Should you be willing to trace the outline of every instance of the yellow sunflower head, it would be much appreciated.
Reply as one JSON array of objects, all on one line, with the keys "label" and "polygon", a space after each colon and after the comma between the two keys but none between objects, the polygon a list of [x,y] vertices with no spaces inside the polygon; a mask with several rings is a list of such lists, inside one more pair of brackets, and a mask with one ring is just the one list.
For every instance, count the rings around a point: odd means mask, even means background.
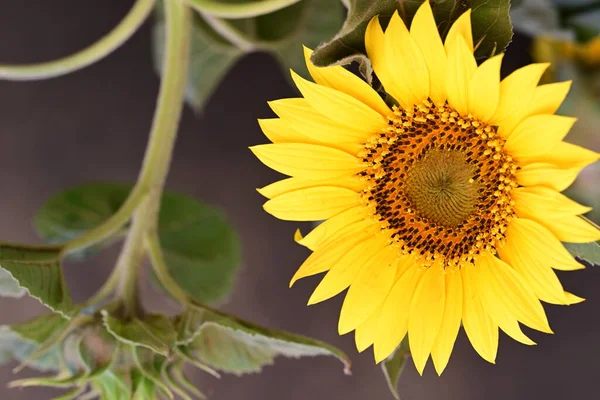
[{"label": "yellow sunflower head", "polygon": [[264,164],[290,177],[258,190],[268,199],[263,208],[277,218],[295,221],[325,221],[306,236],[297,235],[298,242],[313,251],[291,280],[327,272],[309,300],[309,305],[320,302],[347,290],[339,322],[340,335],[354,330],[359,352],[373,345],[377,363],[389,356],[407,334],[414,363],[421,374],[430,354],[438,374],[446,367],[461,324],[476,351],[489,362],[495,362],[499,328],[519,342],[535,344],[522,332],[519,323],[546,333],[552,333],[540,301],[567,306],[583,300],[565,291],[552,269],[573,270],[582,268],[560,242],[588,242],[600,239],[600,232],[578,216],[590,210],[559,193],[572,183],[582,168],[600,158],[597,153],[562,141],[576,120],[554,114],[570,88],[570,81],[537,86],[548,64],[534,64],[521,68],[500,82],[501,54],[476,65],[469,11],[453,24],[444,43],[440,38],[428,0],[419,9],[409,29],[396,13],[384,33],[376,17],[369,24],[364,37],[368,56],[385,90],[399,104],[390,108],[368,84],[342,67],[317,68],[309,62],[310,50],[306,49],[307,66],[316,84],[291,74],[304,98],[278,100],[269,103],[279,118],[259,121],[271,144],[255,146],[251,149]]}]

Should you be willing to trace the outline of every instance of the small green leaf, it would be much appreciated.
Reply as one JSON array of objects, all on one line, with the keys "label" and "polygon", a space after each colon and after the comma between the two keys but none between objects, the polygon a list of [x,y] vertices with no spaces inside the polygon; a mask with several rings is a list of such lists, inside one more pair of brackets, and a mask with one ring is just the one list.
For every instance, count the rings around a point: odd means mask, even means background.
[{"label": "small green leaf", "polygon": [[384,376],[392,394],[396,399],[400,399],[397,388],[398,381],[404,369],[407,360],[410,355],[410,353],[407,340],[405,339],[391,355],[385,360],[381,364]]},{"label": "small green leaf", "polygon": [[176,342],[177,334],[170,319],[164,315],[158,314],[146,314],[143,319],[135,318],[129,321],[122,321],[112,316],[104,310],[102,310],[103,321],[106,328],[115,338],[124,343],[147,348],[159,354],[169,356]]},{"label": "small green leaf", "polygon": [[0,267],[9,273],[18,283],[20,287],[25,289],[29,294],[51,309],[60,313],[67,314],[71,311],[73,306],[64,278],[60,260],[61,247],[37,247],[5,243],[0,245]]},{"label": "small green leaf", "polygon": [[0,296],[5,297],[9,297],[20,298],[26,294],[26,290],[20,287],[18,282],[13,278],[11,274],[4,270],[0,269]]},{"label": "small green leaf", "polygon": [[[364,35],[369,21],[376,15],[380,15],[382,23],[385,24],[397,9],[404,21],[409,25],[423,0],[383,0],[379,1],[365,0],[347,0],[343,2],[348,8],[348,16],[342,29],[329,41],[318,47],[313,54],[312,59],[317,66],[344,65],[356,60],[364,60],[366,55],[364,43]],[[444,38],[453,22],[465,11],[469,8],[473,10],[472,19],[474,42],[479,44],[474,55],[479,59],[483,59],[504,50],[512,38],[512,27],[509,16],[510,0],[438,0],[431,3],[440,34]]]},{"label": "small green leaf", "polygon": [[587,243],[563,243],[564,245],[571,254],[578,259],[594,266],[600,266],[600,241],[595,242]]},{"label": "small green leaf", "polygon": [[[241,251],[238,236],[227,222],[225,216],[217,209],[184,195],[169,193],[164,193],[160,210],[159,235],[165,258],[173,278],[191,298],[203,303],[210,303],[220,300],[227,295],[233,284],[236,270],[241,261]],[[131,189],[130,185],[114,183],[94,183],[74,187],[51,198],[40,211],[36,220],[38,228],[46,240],[53,242],[66,242],[98,226],[118,210],[126,199]],[[88,250],[87,255],[99,246]]]},{"label": "small green leaf", "polygon": [[[199,16],[195,15],[193,30],[191,38],[190,62],[187,80],[186,93],[186,98],[188,102],[196,112],[201,112],[204,105],[219,85],[227,73],[244,53],[244,52],[223,39],[208,26]],[[157,12],[156,22],[153,29],[152,42],[155,69],[161,74],[162,60],[164,56],[165,30],[164,19],[161,13]]]},{"label": "small green leaf", "polygon": [[258,38],[268,44],[267,49],[272,53],[282,66],[285,76],[289,78],[289,70],[292,69],[301,75],[308,77],[308,71],[306,67],[302,46],[302,44],[312,49],[331,37],[342,27],[344,21],[342,8],[338,2],[334,1],[312,0],[305,0],[270,14],[264,15],[256,18],[256,34]]},{"label": "small green leaf", "polygon": [[201,323],[197,326],[198,334],[188,346],[189,352],[206,364],[218,370],[238,375],[255,372],[260,372],[263,366],[273,364],[275,357],[281,355],[292,358],[299,358],[305,356],[317,356],[322,355],[333,356],[339,359],[344,365],[345,372],[349,374],[350,362],[346,355],[338,349],[320,341],[294,334],[265,328],[217,311],[205,309],[197,311],[202,314],[202,319],[198,318],[193,320]]},{"label": "small green leaf", "polygon": [[[94,183],[75,187],[55,195],[46,201],[36,214],[34,220],[35,227],[42,238],[49,243],[65,243],[80,236],[101,224],[116,212],[125,201],[131,189],[130,185],[111,183]],[[70,256],[80,260],[98,250],[109,245],[123,236],[126,231],[126,228],[107,240],[92,247],[78,251]]]}]

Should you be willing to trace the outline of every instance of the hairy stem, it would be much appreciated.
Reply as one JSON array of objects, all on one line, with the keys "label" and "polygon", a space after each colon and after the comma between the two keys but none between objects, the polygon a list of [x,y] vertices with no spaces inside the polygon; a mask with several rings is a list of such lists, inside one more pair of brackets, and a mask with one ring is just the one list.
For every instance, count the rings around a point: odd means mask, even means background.
[{"label": "hairy stem", "polygon": [[48,62],[22,65],[0,65],[0,79],[15,80],[35,80],[46,79],[59,76],[81,69],[98,61],[111,53],[131,37],[148,17],[154,6],[155,0],[137,0],[135,4],[130,11],[119,24],[118,26],[101,39],[87,48],[67,57]]},{"label": "hairy stem", "polygon": [[164,0],[166,28],[166,49],[163,64],[163,74],[150,136],[142,169],[137,186],[148,188],[148,195],[140,204],[134,214],[132,225],[115,268],[119,277],[115,295],[121,300],[127,315],[134,315],[137,311],[137,283],[140,267],[145,255],[144,243],[146,236],[157,230],[158,214],[161,198],[169,168],[183,106],[185,85],[189,60],[191,25],[191,11],[182,0]]},{"label": "hairy stem", "polygon": [[[301,0],[259,0],[243,3],[227,3],[214,0],[187,0],[191,7],[200,12],[206,13],[218,17],[229,19],[238,19],[249,18],[267,14],[292,5],[299,2]],[[329,0],[320,0],[324,2]]]},{"label": "hairy stem", "polygon": [[146,245],[153,269],[155,272],[158,280],[171,295],[182,304],[188,303],[188,296],[174,280],[171,276],[164,258],[164,257],[157,232],[151,232],[146,238]]}]

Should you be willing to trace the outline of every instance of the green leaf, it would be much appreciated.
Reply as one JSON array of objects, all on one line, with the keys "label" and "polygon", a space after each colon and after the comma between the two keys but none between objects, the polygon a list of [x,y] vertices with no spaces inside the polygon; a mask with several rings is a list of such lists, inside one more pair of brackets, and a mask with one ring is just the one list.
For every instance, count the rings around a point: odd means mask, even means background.
[{"label": "green leaf", "polygon": [[159,354],[169,356],[173,347],[175,346],[177,335],[172,323],[168,317],[160,314],[146,314],[143,319],[134,318],[128,321],[122,321],[110,315],[106,310],[102,310],[103,321],[106,328],[115,338],[124,343],[147,348]]},{"label": "green leaf", "polygon": [[266,328],[251,323],[214,310],[204,309],[189,312],[198,312],[203,317],[191,318],[199,323],[196,328],[198,332],[193,341],[188,345],[186,350],[199,360],[216,369],[237,375],[255,372],[260,372],[263,366],[273,364],[275,357],[280,355],[292,358],[324,355],[337,357],[344,365],[345,372],[349,374],[350,362],[346,355],[338,349],[323,342],[302,336]]},{"label": "green leaf", "polygon": [[334,1],[312,0],[305,0],[270,14],[264,15],[256,18],[256,34],[260,40],[269,43],[267,49],[272,53],[282,66],[285,76],[289,78],[289,70],[291,69],[307,78],[308,72],[305,63],[302,44],[312,49],[331,37],[342,27],[344,21],[342,8],[338,2]]},{"label": "green leaf", "polygon": [[592,265],[596,266],[600,266],[600,241],[595,242],[587,243],[563,243],[564,245],[571,254],[578,259]]},{"label": "green leaf", "polygon": [[8,272],[18,283],[20,287],[24,289],[32,296],[51,309],[60,313],[67,314],[71,311],[73,306],[64,278],[60,260],[61,247],[37,247],[5,243],[0,245],[0,268]]},{"label": "green leaf", "polygon": [[[23,323],[10,326],[0,326],[0,365],[13,360],[21,362],[26,360],[39,349],[41,345],[47,342],[67,327],[69,321],[58,314],[47,314]],[[54,346],[40,357],[29,361],[26,365],[41,371],[54,371],[58,370],[60,363],[59,350],[58,346]]]},{"label": "green leaf", "polygon": [[215,208],[203,204],[187,196],[170,194],[166,194],[162,201],[159,223],[159,235],[164,254],[171,276],[191,298],[203,303],[211,303],[220,300],[228,294],[233,285],[236,270],[241,262],[241,250],[238,237],[235,231],[231,228],[222,212]]},{"label": "green leaf", "polygon": [[[34,220],[35,227],[42,238],[49,243],[65,243],[78,237],[101,224],[116,212],[125,201],[132,186],[121,184],[95,183],[75,187],[55,195],[46,201],[36,214]],[[107,246],[119,239],[126,233],[126,228],[112,237],[90,248],[81,250],[71,255],[72,258],[82,259],[98,250]]]},{"label": "green leaf", "polygon": [[384,376],[392,394],[396,399],[400,399],[397,388],[398,381],[404,369],[407,360],[410,355],[410,353],[407,340],[405,339],[391,355],[385,360],[381,364]]},{"label": "green leaf", "polygon": [[[223,39],[196,14],[191,39],[191,49],[189,70],[187,78],[186,97],[188,102],[196,112],[201,112],[205,104],[231,68],[244,53],[244,51],[236,47]],[[161,74],[162,60],[164,56],[165,30],[164,19],[161,13],[157,12],[156,22],[153,29],[152,42],[155,69]]]},{"label": "green leaf", "polygon": [[[317,66],[344,65],[356,60],[365,60],[366,54],[364,43],[364,35],[369,22],[375,15],[379,15],[384,26],[397,9],[404,21],[409,25],[423,0],[345,0],[345,4],[348,8],[348,16],[342,29],[329,41],[318,47],[313,54],[312,59]],[[509,16],[510,0],[436,0],[431,3],[440,34],[444,38],[453,22],[465,11],[470,8],[473,10],[472,19],[474,42],[479,44],[474,55],[479,59],[483,59],[504,50],[512,38],[512,28]]]},{"label": "green leaf", "polygon": [[[160,240],[169,269],[176,282],[195,300],[204,303],[216,302],[226,296],[233,284],[236,270],[241,262],[241,249],[236,232],[231,228],[222,212],[215,208],[204,204],[188,196],[166,192],[163,196],[160,213],[159,230]],[[53,242],[66,242],[98,226],[118,210],[127,197],[131,189],[130,185],[114,183],[94,183],[74,187],[53,197],[44,205],[37,218],[38,228],[45,238]]]},{"label": "green leaf", "polygon": [[0,269],[0,296],[5,297],[9,297],[20,298],[26,294],[26,290],[20,287],[18,281],[15,280],[10,273],[4,270]]}]

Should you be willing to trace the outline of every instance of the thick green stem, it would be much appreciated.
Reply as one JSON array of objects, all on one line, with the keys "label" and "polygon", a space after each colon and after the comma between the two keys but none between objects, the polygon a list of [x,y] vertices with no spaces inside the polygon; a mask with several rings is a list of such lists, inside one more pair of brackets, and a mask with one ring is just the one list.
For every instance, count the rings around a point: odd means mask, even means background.
[{"label": "thick green stem", "polygon": [[[227,3],[214,0],[187,0],[191,7],[200,12],[206,13],[214,16],[229,19],[238,19],[249,18],[267,14],[292,5],[299,2],[301,0],[259,0],[243,3]],[[322,1],[330,1],[328,0],[319,0]]]},{"label": "thick green stem", "polygon": [[53,61],[41,63],[25,65],[0,65],[0,79],[15,80],[35,80],[51,78],[66,74],[83,68],[103,58],[115,50],[131,37],[148,17],[154,6],[155,0],[138,0],[118,26],[101,39],[89,47],[72,55]]},{"label": "thick green stem", "polygon": [[130,230],[115,268],[119,276],[116,294],[124,306],[126,315],[134,315],[137,311],[137,282],[140,268],[145,255],[144,241],[146,237],[157,229],[160,202],[171,159],[183,106],[185,86],[189,61],[191,26],[191,11],[182,0],[164,0],[166,24],[166,49],[163,64],[163,74],[148,147],[138,182],[138,186],[149,189],[148,197],[144,199],[135,212]]}]

